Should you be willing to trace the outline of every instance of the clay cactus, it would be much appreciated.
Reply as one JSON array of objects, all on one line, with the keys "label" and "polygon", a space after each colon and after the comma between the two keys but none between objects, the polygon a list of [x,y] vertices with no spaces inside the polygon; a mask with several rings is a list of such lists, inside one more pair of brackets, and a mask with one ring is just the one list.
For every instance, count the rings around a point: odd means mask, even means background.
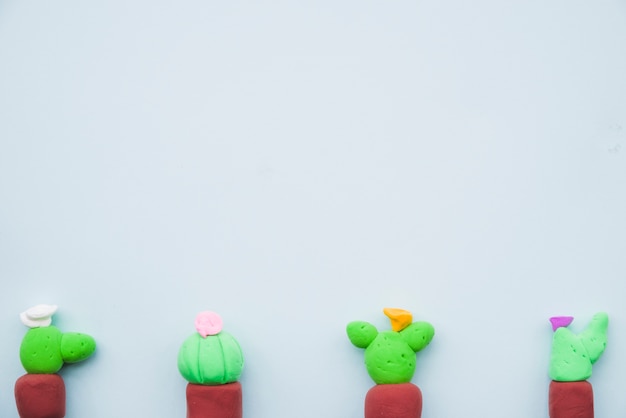
[{"label": "clay cactus", "polygon": [[356,321],[349,323],[346,330],[350,340],[356,347],[365,349],[365,363],[368,373],[376,385],[369,390],[365,399],[365,418],[391,417],[396,418],[421,418],[422,398],[421,390],[410,382],[414,374],[416,366],[416,353],[426,347],[431,341],[434,336],[434,329],[432,325],[426,322],[412,322],[412,314],[406,310],[385,308],[384,312],[391,320],[392,330],[379,332],[374,325],[363,321]]},{"label": "clay cactus", "polygon": [[599,358],[606,348],[607,339],[608,317],[607,313],[597,313],[585,329],[577,335],[567,328],[574,318],[570,316],[562,316],[549,318],[554,332],[553,337],[549,374],[551,380],[549,390],[549,417],[554,418],[593,418],[594,414],[593,387],[587,380],[592,375],[592,366]]},{"label": "clay cactus", "polygon": [[181,374],[189,383],[186,390],[187,402],[187,418],[242,418],[242,394],[241,385],[238,381],[242,373],[244,361],[241,348],[235,338],[231,335],[222,331],[222,321],[220,316],[214,312],[206,311],[198,314],[195,324],[198,332],[187,338],[180,349],[178,356],[178,367]]},{"label": "clay cactus", "polygon": [[96,345],[94,339],[89,335],[78,333],[63,333],[57,328],[51,325],[51,319],[58,307],[54,305],[38,305],[24,312],[20,316],[23,323],[31,328],[24,337],[20,346],[20,360],[27,374],[18,379],[15,386],[15,395],[18,412],[21,418],[61,418],[65,416],[65,386],[62,378],[57,373],[65,363],[75,363],[86,359],[94,353]]},{"label": "clay cactus", "polygon": [[355,346],[365,349],[365,364],[370,377],[378,384],[393,384],[410,382],[413,376],[416,365],[415,353],[426,347],[434,337],[434,328],[429,322],[411,322],[411,316],[408,311],[387,308],[383,311],[392,321],[392,330],[379,332],[374,325],[363,321],[354,321],[347,325],[347,333],[350,340]]},{"label": "clay cactus", "polygon": [[554,330],[549,374],[551,379],[557,381],[582,381],[588,379],[592,373],[592,366],[605,350],[607,339],[608,317],[607,313],[597,313],[583,331],[577,335],[567,328],[573,319],[572,317],[555,317],[551,318]]},{"label": "clay cactus", "polygon": [[62,367],[64,363],[75,363],[86,359],[94,353],[95,349],[95,341],[91,336],[80,333],[63,333],[57,328],[53,326],[48,326],[43,328],[34,328],[28,331],[22,341],[20,348],[20,359],[24,368],[28,373],[37,374],[50,374],[58,372]]}]

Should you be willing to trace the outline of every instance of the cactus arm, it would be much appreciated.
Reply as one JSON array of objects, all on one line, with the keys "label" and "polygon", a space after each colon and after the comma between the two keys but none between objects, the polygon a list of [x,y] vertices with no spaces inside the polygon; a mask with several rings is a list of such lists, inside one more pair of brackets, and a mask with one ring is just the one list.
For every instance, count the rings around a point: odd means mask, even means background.
[{"label": "cactus arm", "polygon": [[96,346],[95,340],[90,336],[86,334],[71,332],[61,334],[60,348],[62,359],[67,363],[75,363],[87,359],[94,353]]},{"label": "cactus arm", "polygon": [[401,330],[400,334],[414,352],[418,352],[427,346],[433,339],[435,331],[433,326],[427,322],[415,322]]},{"label": "cactus arm", "polygon": [[604,351],[606,347],[607,339],[608,317],[607,313],[596,313],[590,323],[580,335],[580,339],[588,353],[591,363],[595,363]]},{"label": "cactus arm", "polygon": [[359,348],[367,348],[376,337],[378,335],[378,331],[375,326],[367,322],[363,321],[353,321],[348,324],[346,330],[348,337],[353,345]]}]

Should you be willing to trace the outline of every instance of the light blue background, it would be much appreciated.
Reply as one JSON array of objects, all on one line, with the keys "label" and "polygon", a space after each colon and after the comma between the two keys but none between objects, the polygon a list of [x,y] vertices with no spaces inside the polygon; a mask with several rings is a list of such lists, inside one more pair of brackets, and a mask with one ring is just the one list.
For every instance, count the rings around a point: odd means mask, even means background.
[{"label": "light blue background", "polygon": [[195,313],[209,308],[222,314],[226,329],[240,340],[247,361],[243,379],[246,418],[361,418],[365,393],[372,384],[363,365],[363,352],[351,346],[343,330],[350,320],[368,320],[386,329],[383,306],[405,307],[438,331],[431,345],[419,355],[415,379],[424,393],[424,418],[547,418],[547,371],[551,337],[548,316],[571,313],[577,331],[600,309],[611,316],[609,348],[593,370],[597,417],[622,417],[626,408],[626,197],[626,4],[624,0],[272,1],[0,1],[0,405],[0,416],[17,418],[12,384],[23,372],[16,352],[26,329],[16,315],[38,302],[60,304],[55,323],[64,330],[94,334],[99,345],[95,358],[63,370],[68,392],[68,418],[185,417],[184,381],[176,369],[177,348],[193,330]]}]

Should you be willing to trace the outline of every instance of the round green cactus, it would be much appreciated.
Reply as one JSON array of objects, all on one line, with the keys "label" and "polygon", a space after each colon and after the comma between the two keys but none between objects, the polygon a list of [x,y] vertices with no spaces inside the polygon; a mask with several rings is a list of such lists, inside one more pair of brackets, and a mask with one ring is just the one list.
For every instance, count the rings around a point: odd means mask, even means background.
[{"label": "round green cactus", "polygon": [[[244,364],[242,351],[236,339],[231,335],[221,330],[221,319],[217,314],[210,312],[204,312],[199,314],[195,324],[199,331],[186,339],[181,348],[178,355],[178,367],[181,374],[188,382],[203,385],[219,385],[234,382],[240,378]],[[202,320],[208,317],[216,322],[210,325],[208,330],[202,327]]]},{"label": "round green cactus", "polygon": [[356,321],[349,323],[346,330],[351,343],[360,348],[365,348],[365,363],[369,376],[378,384],[394,384],[411,382],[416,366],[415,353],[427,346],[434,336],[434,328],[428,322],[418,322],[410,323],[412,317],[408,311],[393,309],[384,311],[392,319],[393,330],[389,331],[379,332],[373,325],[363,321]]}]

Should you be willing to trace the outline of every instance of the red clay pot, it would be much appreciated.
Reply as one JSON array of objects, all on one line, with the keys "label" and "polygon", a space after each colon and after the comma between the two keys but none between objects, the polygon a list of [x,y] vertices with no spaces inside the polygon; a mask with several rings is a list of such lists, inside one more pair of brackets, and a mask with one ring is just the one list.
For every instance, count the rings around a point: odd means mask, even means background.
[{"label": "red clay pot", "polygon": [[66,410],[66,393],[63,379],[58,374],[25,374],[16,381],[15,388],[15,396],[18,413],[21,418],[64,418]]},{"label": "red clay pot", "polygon": [[187,405],[187,418],[242,418],[242,388],[240,382],[235,382],[222,385],[211,386],[188,383],[186,391]]},{"label": "red clay pot", "polygon": [[592,385],[588,381],[568,382],[563,382],[551,381],[549,391],[549,414],[550,418],[594,418],[594,409]]},{"label": "red clay pot", "polygon": [[422,410],[422,394],[420,390],[416,385],[409,383],[404,383],[400,384],[382,384],[372,387],[368,392],[365,399],[365,418],[420,418]]}]

